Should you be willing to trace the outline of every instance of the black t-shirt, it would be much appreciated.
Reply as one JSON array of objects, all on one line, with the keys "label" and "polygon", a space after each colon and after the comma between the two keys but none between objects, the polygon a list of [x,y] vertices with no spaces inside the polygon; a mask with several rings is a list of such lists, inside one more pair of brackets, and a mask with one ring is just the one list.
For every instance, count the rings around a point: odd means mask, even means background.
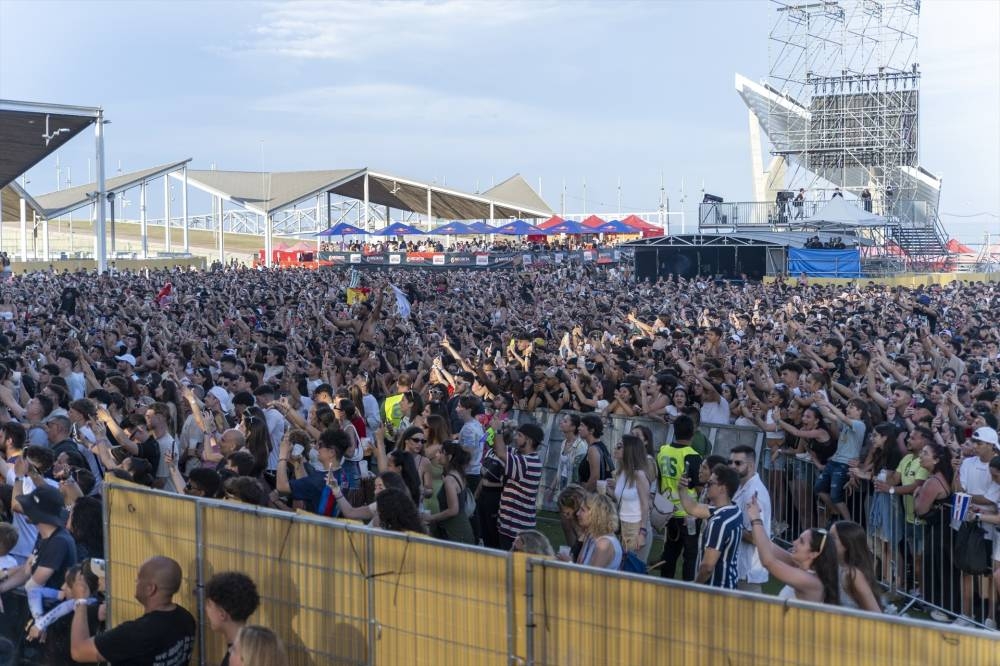
[{"label": "black t-shirt", "polygon": [[71,466],[79,468],[89,468],[76,442],[71,439],[67,439],[51,447],[56,458],[63,453],[67,453],[68,462]]},{"label": "black t-shirt", "polygon": [[188,666],[191,660],[196,632],[196,623],[192,615],[180,605],[171,610],[150,612],[135,620],[124,623],[95,637],[95,645],[102,656],[113,666]]},{"label": "black t-shirt", "polygon": [[63,527],[59,527],[47,538],[42,538],[40,532],[31,557],[31,570],[32,576],[39,567],[46,567],[52,569],[53,573],[45,584],[45,588],[60,589],[65,581],[66,570],[73,566],[77,563],[77,555],[75,542],[71,535]]}]

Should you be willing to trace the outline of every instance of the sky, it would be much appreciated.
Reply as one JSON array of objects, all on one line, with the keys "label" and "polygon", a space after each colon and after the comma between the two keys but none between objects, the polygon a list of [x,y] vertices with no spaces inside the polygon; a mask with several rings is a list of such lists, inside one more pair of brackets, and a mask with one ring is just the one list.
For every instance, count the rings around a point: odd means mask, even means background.
[{"label": "sky", "polygon": [[[475,192],[520,172],[556,212],[584,212],[584,190],[588,212],[617,214],[619,193],[624,213],[658,210],[662,187],[672,210],[685,209],[690,226],[703,190],[733,201],[753,200],[746,109],[733,87],[736,71],[759,81],[769,73],[769,39],[777,5],[764,0],[608,2],[445,0],[437,2],[61,2],[0,0],[0,98],[101,106],[112,121],[105,132],[109,175],[191,157],[193,168],[272,171],[368,167]],[[923,0],[920,19],[921,115],[921,165],[943,179],[941,218],[950,234],[966,242],[981,242],[985,232],[1000,234],[1000,0]],[[94,141],[80,136],[59,152],[63,182],[70,167],[74,185],[84,183]],[[29,191],[37,195],[56,189],[55,158],[49,158],[29,173]],[[158,206],[154,184],[149,206]]]}]

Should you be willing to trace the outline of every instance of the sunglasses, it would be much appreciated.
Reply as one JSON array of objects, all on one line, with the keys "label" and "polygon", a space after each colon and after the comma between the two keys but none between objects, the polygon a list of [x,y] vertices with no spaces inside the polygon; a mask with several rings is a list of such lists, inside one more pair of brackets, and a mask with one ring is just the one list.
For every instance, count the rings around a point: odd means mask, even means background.
[{"label": "sunglasses", "polygon": [[728,460],[728,465],[731,466],[742,466],[746,464],[746,461],[734,460]]},{"label": "sunglasses", "polygon": [[410,440],[411,441],[418,443],[426,443],[428,439],[424,438],[411,437]]}]

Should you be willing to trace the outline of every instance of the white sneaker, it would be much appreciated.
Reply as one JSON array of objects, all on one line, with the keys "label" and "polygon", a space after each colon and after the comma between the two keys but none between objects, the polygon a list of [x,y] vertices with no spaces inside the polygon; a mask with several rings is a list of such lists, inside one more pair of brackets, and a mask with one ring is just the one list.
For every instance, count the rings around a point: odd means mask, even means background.
[{"label": "white sneaker", "polygon": [[997,626],[995,620],[992,618],[987,618],[984,623],[986,628],[992,630],[996,630]]},{"label": "white sneaker", "polygon": [[952,622],[952,617],[946,613],[942,611],[937,609],[933,609],[929,614],[932,619],[938,622],[947,623]]},{"label": "white sneaker", "polygon": [[974,628],[976,625],[972,622],[964,618],[957,618],[952,624],[952,626],[959,627],[963,627]]},{"label": "white sneaker", "polygon": [[884,606],[883,611],[884,614],[895,615],[899,613],[899,609],[897,605],[890,603]]}]

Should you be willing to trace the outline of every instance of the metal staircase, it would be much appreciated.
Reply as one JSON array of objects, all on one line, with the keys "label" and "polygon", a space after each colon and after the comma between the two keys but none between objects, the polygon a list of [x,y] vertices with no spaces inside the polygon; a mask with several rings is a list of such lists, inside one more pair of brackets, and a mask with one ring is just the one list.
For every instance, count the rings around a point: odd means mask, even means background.
[{"label": "metal staircase", "polygon": [[936,210],[926,204],[918,206],[901,206],[897,214],[890,216],[892,222],[889,226],[889,239],[898,245],[914,262],[925,262],[933,258],[948,256],[947,244],[948,236],[941,224]]}]

